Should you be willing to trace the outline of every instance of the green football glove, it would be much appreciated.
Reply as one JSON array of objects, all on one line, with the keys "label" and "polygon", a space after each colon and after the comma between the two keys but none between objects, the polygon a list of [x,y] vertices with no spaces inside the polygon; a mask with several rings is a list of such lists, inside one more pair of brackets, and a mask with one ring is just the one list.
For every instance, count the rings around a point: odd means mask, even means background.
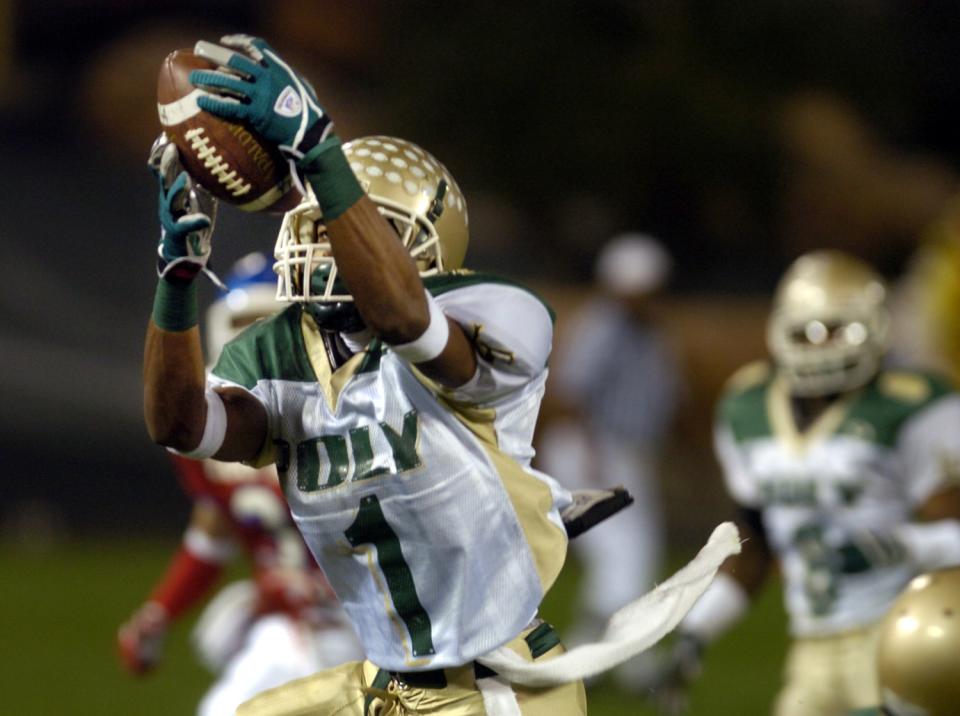
[{"label": "green football glove", "polygon": [[211,239],[217,207],[217,200],[195,184],[181,166],[176,146],[163,134],[154,143],[147,163],[157,178],[159,186],[159,217],[161,228],[161,236],[158,248],[158,276],[172,283],[189,283],[203,270],[216,285],[223,285],[207,266],[211,252]]},{"label": "green football glove", "polygon": [[220,39],[225,47],[201,41],[196,44],[195,53],[220,65],[218,70],[193,70],[188,78],[193,85],[207,92],[196,101],[200,108],[226,120],[246,123],[295,163],[300,161],[306,153],[326,138],[332,127],[332,122],[320,106],[312,86],[280,57],[264,40],[246,35],[230,35]]}]

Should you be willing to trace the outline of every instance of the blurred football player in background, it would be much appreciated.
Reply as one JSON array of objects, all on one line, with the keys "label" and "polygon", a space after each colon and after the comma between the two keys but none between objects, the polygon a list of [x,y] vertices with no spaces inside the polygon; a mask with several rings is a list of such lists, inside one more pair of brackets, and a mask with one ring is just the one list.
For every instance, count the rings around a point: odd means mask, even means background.
[{"label": "blurred football player in background", "polygon": [[[558,348],[547,392],[548,408],[557,414],[545,428],[538,447],[541,467],[568,487],[626,487],[636,504],[607,523],[603,529],[590,532],[573,544],[582,559],[584,578],[580,587],[578,615],[570,640],[574,644],[595,639],[610,613],[649,589],[660,573],[664,539],[660,496],[655,466],[674,413],[681,382],[675,359],[652,315],[649,300],[668,280],[672,261],[663,246],[650,236],[630,233],[614,237],[602,247],[595,264],[595,283],[601,293],[576,313]],[[634,680],[626,667],[617,672],[625,688],[642,689],[642,679]]]},{"label": "blurred football player in background", "polygon": [[[294,520],[347,610],[367,657],[269,691],[240,706],[241,714],[317,713],[360,714],[417,712],[469,714],[584,714],[586,707],[581,677],[605,661],[564,653],[554,629],[537,617],[539,604],[563,565],[568,538],[561,514],[578,505],[557,482],[531,468],[532,437],[546,378],[553,333],[551,312],[532,292],[509,282],[460,270],[469,238],[465,199],[451,175],[434,157],[406,140],[369,136],[342,145],[311,87],[261,39],[232,35],[207,51],[219,57],[220,70],[191,72],[200,108],[227,120],[244,122],[284,153],[304,187],[305,202],[285,215],[275,251],[280,293],[290,306],[229,342],[206,378],[197,328],[195,276],[205,268],[210,252],[211,219],[193,205],[176,210],[190,184],[172,147],[162,162],[160,278],[144,351],[145,418],[153,440],[193,457],[276,465]],[[725,525],[691,567],[699,577],[675,581],[683,605],[700,593],[723,558],[739,549],[734,527]],[[675,623],[653,609],[619,621],[619,634],[660,636]],[[606,653],[625,658],[638,652],[618,641]]]},{"label": "blurred football player in background", "polygon": [[894,297],[894,338],[893,350],[898,357],[915,365],[928,366],[944,373],[956,383],[960,378],[960,303],[960,197],[954,197],[922,234],[920,244],[910,259],[907,270],[899,282]]},{"label": "blurred football player in background", "polygon": [[851,712],[850,716],[954,716],[960,708],[960,580],[960,569],[952,568],[930,572],[914,578],[893,604],[880,629],[878,649],[877,670],[882,700],[879,706]]},{"label": "blurred football player in background", "polygon": [[742,553],[729,563],[683,621],[656,695],[668,713],[682,712],[684,686],[699,673],[702,650],[741,618],[777,560],[781,569],[793,643],[787,658],[783,686],[775,705],[775,716],[836,716],[879,702],[874,665],[878,623],[902,588],[917,572],[960,563],[960,429],[960,397],[942,380],[920,372],[883,369],[888,330],[885,283],[873,269],[840,251],[819,251],[802,256],[789,269],[778,287],[768,325],[768,343],[774,364],[757,363],[744,368],[731,379],[716,411],[715,443],[728,490],[739,507],[739,524],[746,539]]},{"label": "blurred football player in background", "polygon": [[[194,504],[180,549],[147,600],[118,631],[118,647],[123,664],[132,672],[142,676],[159,663],[164,638],[169,628],[189,610],[207,599],[228,563],[242,551],[251,563],[252,578],[231,583],[209,602],[193,631],[193,643],[201,660],[218,677],[198,706],[200,716],[223,716],[234,714],[238,705],[260,691],[363,656],[362,651],[346,617],[294,525],[273,468],[254,469],[240,464],[208,460],[201,462],[173,456],[180,483]],[[205,321],[208,355],[214,356],[246,326],[277,311],[282,305],[276,299],[276,282],[271,262],[265,254],[253,253],[237,262],[226,282],[228,292],[209,307]]]}]

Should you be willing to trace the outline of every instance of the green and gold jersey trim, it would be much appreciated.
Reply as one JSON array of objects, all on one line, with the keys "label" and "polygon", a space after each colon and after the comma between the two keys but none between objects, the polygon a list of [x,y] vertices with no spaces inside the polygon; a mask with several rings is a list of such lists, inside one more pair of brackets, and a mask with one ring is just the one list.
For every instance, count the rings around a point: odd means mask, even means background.
[{"label": "green and gold jersey trim", "polygon": [[790,450],[798,454],[803,453],[814,443],[836,433],[844,422],[851,405],[855,404],[860,395],[859,391],[845,395],[835,400],[827,407],[802,431],[798,428],[794,417],[790,394],[785,379],[777,376],[767,388],[765,395],[766,399],[766,410],[774,435],[787,445]]},{"label": "green and gold jersey trim", "polygon": [[280,380],[298,382],[319,382],[331,407],[335,407],[339,394],[352,376],[377,370],[385,348],[381,341],[373,340],[366,348],[334,371],[330,365],[319,327],[301,304],[293,304],[278,314],[253,324],[225,347],[213,370],[214,375],[251,389],[261,380]]},{"label": "green and gold jersey trim", "polygon": [[475,436],[496,471],[509,498],[531,552],[542,590],[545,595],[555,581],[564,564],[567,547],[566,532],[548,518],[553,506],[553,496],[549,486],[524,469],[519,463],[500,448],[495,425],[496,411],[492,408],[482,408],[452,400],[450,393],[412,366],[415,377],[465,427]]},{"label": "green and gold jersey trim", "polygon": [[736,442],[743,442],[751,439],[770,436],[773,432],[767,411],[767,401],[766,394],[772,378],[772,371],[767,363],[753,363],[738,371],[728,382],[717,408],[717,418],[720,423],[731,427]]},{"label": "green and gold jersey trim", "polygon": [[301,335],[313,372],[331,410],[336,411],[340,396],[344,388],[355,375],[378,370],[384,347],[380,340],[374,340],[362,351],[350,357],[345,363],[334,370],[331,365],[320,329],[308,312],[304,311],[301,314]]},{"label": "green and gold jersey trim", "polygon": [[901,425],[917,412],[951,392],[950,384],[938,377],[918,372],[892,371],[883,373],[862,392],[859,400],[853,404],[839,432],[857,434],[864,424],[868,424],[875,432],[871,439],[875,442],[889,446],[894,444]]},{"label": "green and gold jersey trim", "polygon": [[[353,375],[377,370],[386,346],[375,339],[366,349],[335,371],[331,369],[318,327],[301,304],[295,303],[273,316],[256,322],[225,346],[213,369],[215,375],[251,390],[259,380],[278,380],[321,383],[332,408],[336,403],[340,392]],[[424,278],[425,287],[435,296],[457,289],[483,284],[498,284],[511,286],[527,292],[543,305],[551,320],[555,322],[555,312],[538,294],[521,284],[490,274],[459,270]]]},{"label": "green and gold jersey trim", "polygon": [[301,329],[302,306],[293,304],[276,315],[260,320],[246,329],[225,346],[212,371],[218,377],[238,384],[250,390],[262,379],[286,380],[305,382],[317,381],[317,377],[311,365]]},{"label": "green and gold jersey trim", "polygon": [[717,416],[719,423],[729,427],[738,443],[769,437],[777,437],[800,452],[813,441],[833,434],[855,436],[890,448],[894,445],[904,422],[921,410],[952,391],[949,383],[939,377],[916,371],[885,371],[869,384],[837,400],[804,431],[798,431],[791,410],[789,390],[785,382],[770,369],[764,370],[756,365],[735,375],[718,405]]}]

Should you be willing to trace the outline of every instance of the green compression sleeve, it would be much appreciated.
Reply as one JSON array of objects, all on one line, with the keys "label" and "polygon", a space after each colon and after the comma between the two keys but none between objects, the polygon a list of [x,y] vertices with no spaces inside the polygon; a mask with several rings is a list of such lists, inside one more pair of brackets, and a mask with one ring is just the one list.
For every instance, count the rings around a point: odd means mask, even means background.
[{"label": "green compression sleeve", "polygon": [[297,164],[306,176],[314,192],[325,220],[332,220],[341,215],[360,199],[364,192],[353,172],[342,150],[340,139],[335,135],[331,135],[308,152]]},{"label": "green compression sleeve", "polygon": [[171,332],[179,332],[187,330],[198,324],[197,290],[196,282],[192,281],[185,283],[172,283],[164,279],[159,279],[153,306],[152,318],[155,324],[163,330]]}]

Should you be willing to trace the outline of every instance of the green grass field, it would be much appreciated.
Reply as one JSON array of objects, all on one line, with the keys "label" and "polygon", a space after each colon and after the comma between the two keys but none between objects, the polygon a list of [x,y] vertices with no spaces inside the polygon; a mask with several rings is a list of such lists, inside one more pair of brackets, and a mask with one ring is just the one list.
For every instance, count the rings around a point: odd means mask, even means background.
[{"label": "green grass field", "polygon": [[[189,620],[176,626],[167,644],[166,658],[159,671],[146,679],[134,679],[121,670],[115,657],[114,636],[118,624],[136,607],[165,565],[172,543],[119,541],[80,542],[49,552],[26,552],[0,545],[0,566],[3,576],[0,602],[0,713],[23,715],[152,715],[191,714],[210,678],[195,660],[188,646]],[[692,695],[691,716],[760,716],[767,713],[778,683],[786,637],[778,588],[767,589],[745,623],[710,649],[704,675]],[[641,698],[622,692],[605,682],[590,690],[590,715],[652,714]],[[576,564],[571,561],[544,606],[543,615],[562,630],[574,611],[571,602],[577,579]]]}]

